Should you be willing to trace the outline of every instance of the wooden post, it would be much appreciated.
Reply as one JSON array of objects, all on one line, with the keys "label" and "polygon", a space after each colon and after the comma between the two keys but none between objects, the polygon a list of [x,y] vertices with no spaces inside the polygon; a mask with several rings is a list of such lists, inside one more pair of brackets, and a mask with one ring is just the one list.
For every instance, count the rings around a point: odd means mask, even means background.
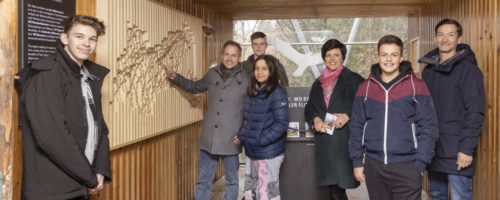
[{"label": "wooden post", "polygon": [[13,171],[17,169],[13,167],[14,155],[14,145],[16,144],[14,136],[14,122],[13,79],[17,66],[17,24],[18,2],[17,0],[0,0],[0,83],[0,161],[1,185],[0,189],[2,199],[12,199],[13,191]]}]

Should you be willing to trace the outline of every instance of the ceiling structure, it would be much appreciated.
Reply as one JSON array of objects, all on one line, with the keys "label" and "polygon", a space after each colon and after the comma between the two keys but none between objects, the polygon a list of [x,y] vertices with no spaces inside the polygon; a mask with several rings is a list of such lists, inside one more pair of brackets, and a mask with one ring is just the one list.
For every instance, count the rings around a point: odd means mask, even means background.
[{"label": "ceiling structure", "polygon": [[266,19],[279,19],[302,18],[322,18],[345,17],[376,17],[399,16],[414,16],[419,14],[423,4],[431,2],[433,0],[194,0],[197,2],[210,8],[214,8],[216,12],[230,17],[235,20]]}]

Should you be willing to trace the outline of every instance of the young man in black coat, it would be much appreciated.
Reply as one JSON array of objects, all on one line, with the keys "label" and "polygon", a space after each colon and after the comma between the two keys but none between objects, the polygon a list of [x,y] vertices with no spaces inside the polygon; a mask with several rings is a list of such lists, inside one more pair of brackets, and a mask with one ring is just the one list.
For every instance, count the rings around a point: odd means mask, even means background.
[{"label": "young man in black coat", "polygon": [[477,65],[474,53],[467,44],[461,44],[462,28],[458,22],[452,19],[442,19],[435,28],[435,41],[437,48],[430,52],[418,61],[427,64],[422,74],[423,79],[427,85],[434,101],[439,123],[439,139],[435,148],[436,155],[433,159],[429,168],[430,194],[433,199],[448,199],[448,183],[452,199],[472,199],[471,185],[475,167],[474,158],[475,153],[484,120],[485,98],[485,92],[482,73]]},{"label": "young man in black coat", "polygon": [[109,70],[102,66],[87,60],[97,46],[98,37],[104,34],[104,24],[93,17],[78,15],[69,18],[60,37],[62,45],[57,48],[55,54],[41,59],[30,64],[30,76],[23,77],[21,100],[24,109],[23,118],[23,152],[24,166],[22,186],[22,199],[52,200],[79,199],[87,199],[102,189],[105,182],[111,181],[111,174],[109,152],[108,130],[102,114],[101,96],[100,92],[103,80]]}]

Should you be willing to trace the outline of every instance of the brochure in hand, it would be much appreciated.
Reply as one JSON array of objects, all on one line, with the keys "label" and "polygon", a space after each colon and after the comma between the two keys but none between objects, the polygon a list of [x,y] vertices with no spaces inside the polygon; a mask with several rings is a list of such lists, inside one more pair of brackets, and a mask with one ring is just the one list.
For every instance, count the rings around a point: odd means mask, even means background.
[{"label": "brochure in hand", "polygon": [[325,118],[324,123],[326,127],[327,128],[326,133],[330,135],[333,135],[335,128],[336,127],[332,125],[333,123],[337,118],[336,116],[330,113],[326,113],[326,114]]}]

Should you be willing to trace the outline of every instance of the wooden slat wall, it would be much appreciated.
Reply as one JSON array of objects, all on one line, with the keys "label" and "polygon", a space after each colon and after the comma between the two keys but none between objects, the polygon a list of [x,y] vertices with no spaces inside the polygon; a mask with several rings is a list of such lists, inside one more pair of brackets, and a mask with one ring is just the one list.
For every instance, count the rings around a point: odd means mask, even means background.
[{"label": "wooden slat wall", "polygon": [[94,199],[120,200],[155,199],[159,200],[170,199],[194,199],[194,187],[196,183],[199,151],[196,146],[201,131],[202,125],[201,121],[187,126],[161,135],[112,151],[111,156],[113,178],[113,182],[107,185]]},{"label": "wooden slat wall", "polygon": [[500,77],[499,69],[500,63],[500,2],[497,0],[437,0],[424,6],[422,10],[422,16],[419,20],[420,22],[421,56],[436,47],[434,43],[434,27],[440,20],[446,17],[453,18],[459,21],[462,25],[464,30],[462,42],[470,44],[475,53],[478,64],[484,74],[487,103],[485,114],[486,119],[480,141],[477,150],[477,164],[476,173],[473,183],[473,191],[474,199],[486,200],[490,199],[493,200],[500,199],[499,161],[500,157],[499,151],[500,141],[499,133],[500,115]]}]

